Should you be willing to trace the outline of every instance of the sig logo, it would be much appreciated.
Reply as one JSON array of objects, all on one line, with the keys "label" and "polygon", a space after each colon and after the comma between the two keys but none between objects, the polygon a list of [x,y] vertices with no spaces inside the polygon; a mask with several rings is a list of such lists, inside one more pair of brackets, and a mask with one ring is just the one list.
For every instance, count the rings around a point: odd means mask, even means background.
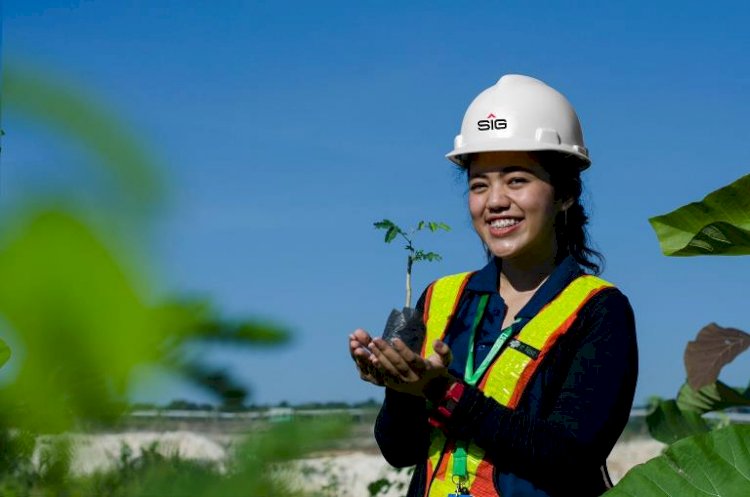
[{"label": "sig logo", "polygon": [[478,131],[497,130],[507,129],[507,119],[498,119],[494,114],[490,113],[486,119],[480,120],[477,123]]}]

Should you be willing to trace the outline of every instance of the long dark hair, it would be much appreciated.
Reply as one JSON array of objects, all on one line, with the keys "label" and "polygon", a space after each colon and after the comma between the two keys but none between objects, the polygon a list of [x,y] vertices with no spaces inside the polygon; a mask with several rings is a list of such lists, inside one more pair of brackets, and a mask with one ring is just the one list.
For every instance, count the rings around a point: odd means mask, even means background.
[{"label": "long dark hair", "polygon": [[[588,233],[586,228],[589,219],[582,202],[583,185],[580,174],[581,166],[580,159],[575,156],[552,151],[529,152],[542,166],[548,173],[557,199],[572,199],[573,203],[568,209],[559,213],[555,221],[556,240],[558,248],[555,263],[560,263],[565,257],[569,255],[590,274],[599,275],[605,263],[604,255],[590,246]],[[469,159],[461,169],[464,176],[468,175]],[[492,260],[493,255],[485,245],[488,260]]]},{"label": "long dark hair", "polygon": [[573,203],[569,208],[558,214],[555,223],[555,227],[558,250],[555,262],[559,262],[568,255],[572,256],[577,263],[594,275],[600,275],[606,260],[601,253],[590,246],[588,232],[586,228],[589,219],[581,199],[583,188],[580,172],[580,159],[572,155],[547,151],[532,154],[548,173],[557,199],[572,199]]}]

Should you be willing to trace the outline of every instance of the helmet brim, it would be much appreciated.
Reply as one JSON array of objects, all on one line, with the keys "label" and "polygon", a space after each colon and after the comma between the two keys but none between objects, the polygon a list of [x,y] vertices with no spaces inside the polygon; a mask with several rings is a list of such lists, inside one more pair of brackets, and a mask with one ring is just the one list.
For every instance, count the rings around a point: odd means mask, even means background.
[{"label": "helmet brim", "polygon": [[475,142],[468,146],[455,149],[444,156],[461,167],[466,167],[466,159],[472,154],[484,152],[555,152],[565,156],[571,156],[576,158],[579,165],[579,170],[585,170],[590,166],[591,162],[589,157],[572,147],[563,145],[552,145],[548,143],[542,143],[523,140],[505,139],[501,144],[496,141],[479,142]]}]

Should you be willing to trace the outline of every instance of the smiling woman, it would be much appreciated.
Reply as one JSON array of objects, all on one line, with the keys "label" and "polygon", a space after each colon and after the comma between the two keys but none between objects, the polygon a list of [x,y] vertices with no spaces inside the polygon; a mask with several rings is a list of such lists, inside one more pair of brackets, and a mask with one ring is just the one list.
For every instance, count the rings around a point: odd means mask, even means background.
[{"label": "smiling woman", "polygon": [[581,188],[580,172],[590,164],[578,119],[571,105],[561,94],[534,78],[509,74],[471,103],[449,158],[466,171],[469,189],[468,206],[474,228],[486,248],[489,262],[483,269],[439,278],[422,295],[417,306],[427,332],[419,355],[396,339],[389,343],[360,329],[349,335],[350,352],[364,380],[386,387],[385,400],[374,431],[384,457],[395,466],[416,465],[408,496],[442,497],[469,494],[478,497],[597,496],[611,486],[604,462],[628,420],[637,377],[637,351],[633,313],[626,297],[610,283],[598,278],[600,255],[588,247],[585,229],[587,218],[580,202]]}]

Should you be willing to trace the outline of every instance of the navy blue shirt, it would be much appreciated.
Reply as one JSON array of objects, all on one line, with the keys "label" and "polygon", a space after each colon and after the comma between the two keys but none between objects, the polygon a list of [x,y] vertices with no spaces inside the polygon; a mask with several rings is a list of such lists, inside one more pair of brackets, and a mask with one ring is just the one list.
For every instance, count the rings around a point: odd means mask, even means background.
[{"label": "navy blue shirt", "polygon": [[[504,497],[553,497],[573,495],[584,497],[601,495],[607,487],[602,471],[606,459],[628,420],[637,378],[637,350],[633,314],[626,297],[617,288],[608,288],[596,294],[582,307],[570,328],[556,343],[535,373],[514,410],[504,407],[475,388],[468,387],[453,412],[446,434],[450,438],[471,440],[482,448],[495,466],[495,485]],[[376,422],[375,435],[384,457],[395,467],[416,465],[407,497],[423,496],[426,484],[425,464],[430,434],[424,399],[386,389],[386,397]],[[479,324],[475,341],[475,366],[483,359],[499,335],[507,307],[498,292],[499,261],[494,260],[471,277],[459,301],[456,314],[447,331],[445,340],[451,348],[454,358],[449,370],[462,379],[468,352],[469,336],[480,296],[489,294],[487,308]],[[514,329],[516,333],[582,271],[571,257],[560,263],[517,316],[521,320]],[[424,293],[416,309],[422,313],[424,302]]]}]

